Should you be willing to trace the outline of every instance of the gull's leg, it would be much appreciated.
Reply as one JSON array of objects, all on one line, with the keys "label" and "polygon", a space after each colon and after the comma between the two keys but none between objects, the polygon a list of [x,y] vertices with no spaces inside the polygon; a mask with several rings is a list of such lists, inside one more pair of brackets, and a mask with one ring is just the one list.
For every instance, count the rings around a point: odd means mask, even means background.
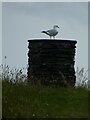
[{"label": "gull's leg", "polygon": [[53,36],[53,39],[55,39],[55,36]]}]

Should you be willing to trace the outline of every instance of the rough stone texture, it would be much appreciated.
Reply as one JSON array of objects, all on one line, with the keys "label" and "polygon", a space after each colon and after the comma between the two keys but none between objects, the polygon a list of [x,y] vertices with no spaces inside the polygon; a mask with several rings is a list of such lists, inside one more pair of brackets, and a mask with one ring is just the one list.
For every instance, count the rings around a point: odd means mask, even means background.
[{"label": "rough stone texture", "polygon": [[[32,75],[35,79],[36,77],[36,83],[39,79],[41,83],[41,84],[46,85],[53,86],[51,85],[62,86],[74,86],[75,84],[76,79],[74,67],[75,59],[75,50],[77,41],[65,40],[59,40],[41,39],[36,39],[34,40],[28,40],[29,44],[28,46],[29,50],[28,55],[28,77],[29,79]],[[27,80],[30,81],[30,79]]]}]

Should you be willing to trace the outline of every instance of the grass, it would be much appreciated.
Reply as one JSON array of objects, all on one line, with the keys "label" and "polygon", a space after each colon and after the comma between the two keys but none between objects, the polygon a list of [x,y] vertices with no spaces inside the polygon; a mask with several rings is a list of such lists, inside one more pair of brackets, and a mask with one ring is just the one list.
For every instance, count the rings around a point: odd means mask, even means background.
[{"label": "grass", "polygon": [[0,79],[0,118],[1,120],[2,112],[2,81]]},{"label": "grass", "polygon": [[[74,88],[70,88],[52,87],[47,87],[40,85],[42,84],[37,83],[37,85],[33,85],[27,84],[27,76],[24,74],[22,69],[15,69],[17,68],[10,70],[9,67],[6,65],[1,65],[1,69],[0,78],[2,81],[2,88],[0,85],[0,89],[2,89],[2,115],[3,118],[44,118],[88,118],[88,94],[90,93],[90,82],[86,83],[87,79],[86,73],[84,71],[84,69],[79,70],[78,68],[77,73],[77,78],[78,78],[76,86],[78,87]],[[31,78],[32,81],[35,78]],[[89,84],[89,87],[86,86],[88,86]]]},{"label": "grass", "polygon": [[58,88],[52,87],[54,88],[45,87],[41,87],[39,90],[37,86],[26,85],[22,83],[18,84],[14,84],[11,82],[9,82],[3,81],[2,88],[2,95],[3,93],[2,100],[2,107],[3,105],[2,114],[3,118],[84,118],[88,117],[88,94],[90,91],[87,90],[87,89],[79,87],[80,88]]}]

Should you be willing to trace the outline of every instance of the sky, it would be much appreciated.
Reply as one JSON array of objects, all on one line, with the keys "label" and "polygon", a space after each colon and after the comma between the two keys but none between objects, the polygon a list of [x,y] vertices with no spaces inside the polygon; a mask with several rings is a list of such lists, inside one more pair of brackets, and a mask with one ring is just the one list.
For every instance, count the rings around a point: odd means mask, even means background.
[{"label": "sky", "polygon": [[0,0],[3,2],[88,2],[90,0]]},{"label": "sky", "polygon": [[[0,19],[0,29],[1,27],[0,32],[0,65],[2,62],[2,19]],[[2,5],[0,1],[0,18],[3,18],[1,17],[2,15]]]},{"label": "sky", "polygon": [[[39,2],[3,2],[2,5],[2,52],[2,60],[3,64],[7,64],[11,67],[21,68],[24,67],[24,68],[27,66],[28,62],[28,55],[27,57],[28,49],[28,43],[27,41],[34,38],[48,38],[48,36],[40,33],[43,30],[51,29],[53,25],[57,24],[60,27],[58,35],[55,37],[59,39],[61,38],[70,39],[76,39],[77,43],[76,47],[75,68],[77,67],[81,68],[83,67],[86,69],[88,69],[88,3],[86,2]],[[5,56],[7,57],[5,60]]]}]

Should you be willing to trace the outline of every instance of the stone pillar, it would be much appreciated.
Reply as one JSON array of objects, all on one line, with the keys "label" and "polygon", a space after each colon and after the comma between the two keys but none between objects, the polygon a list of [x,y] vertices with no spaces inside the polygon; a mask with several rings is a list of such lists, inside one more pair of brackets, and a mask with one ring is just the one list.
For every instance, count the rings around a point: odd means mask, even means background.
[{"label": "stone pillar", "polygon": [[[74,86],[75,84],[76,79],[74,66],[75,60],[75,50],[77,41],[67,40],[60,40],[40,39],[35,39],[31,40],[28,40],[29,43],[28,48],[29,49],[28,56],[28,78],[30,78],[32,76],[38,80],[41,80],[41,84],[46,85],[53,86],[51,85],[62,86]],[[30,81],[30,79],[27,80]]]}]

